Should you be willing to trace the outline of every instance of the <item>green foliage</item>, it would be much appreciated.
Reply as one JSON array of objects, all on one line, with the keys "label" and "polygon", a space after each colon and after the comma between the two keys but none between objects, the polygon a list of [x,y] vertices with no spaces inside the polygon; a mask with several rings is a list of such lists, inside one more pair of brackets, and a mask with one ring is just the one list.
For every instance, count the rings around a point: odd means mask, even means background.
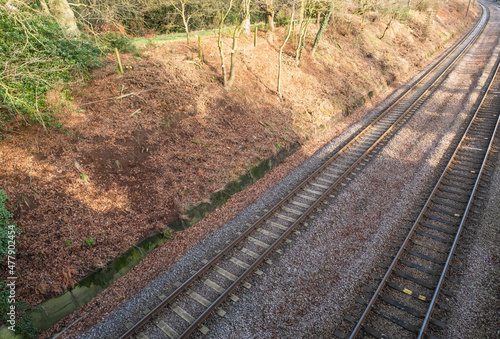
[{"label": "green foliage", "polygon": [[160,231],[162,235],[165,239],[170,240],[174,238],[174,236],[171,230],[167,228],[165,229],[164,229]]},{"label": "green foliage", "polygon": [[275,18],[275,25],[278,26],[288,26],[290,22],[290,16],[285,13],[284,11],[279,11]]},{"label": "green foliage", "polygon": [[5,206],[5,201],[8,199],[4,190],[0,190],[0,261],[3,261],[6,256],[8,252],[8,248],[9,234],[13,234],[8,232],[14,230],[16,235],[22,232],[14,226],[15,224],[8,220],[12,218],[12,214],[7,210]]},{"label": "green foliage", "polygon": [[139,57],[139,51],[136,46],[132,43],[132,39],[131,39],[126,36],[116,33],[107,33],[102,36],[103,41],[106,46],[106,52],[110,53],[114,53],[114,49],[117,48],[119,52],[124,53],[132,53]]},{"label": "green foliage", "polygon": [[88,40],[81,38],[70,39],[65,37],[54,19],[47,16],[32,14],[28,8],[21,8],[16,12],[7,12],[0,7],[0,123],[8,120],[17,114],[21,115],[26,122],[35,121],[42,123],[52,120],[50,114],[44,111],[45,100],[44,95],[47,91],[63,83],[73,80],[76,75],[86,74],[89,68],[101,65],[99,58],[102,54],[100,50]]},{"label": "green foliage", "polygon": [[93,247],[91,246],[95,245],[95,242],[93,238],[94,237],[89,237],[91,238],[86,239],[83,241],[84,245],[88,247]]},{"label": "green foliage", "polygon": [[[23,334],[31,338],[37,337],[37,331],[33,326],[30,319],[26,314],[29,307],[24,303],[18,300],[14,303],[9,302],[10,290],[6,284],[5,281],[0,279],[0,323],[6,323],[9,318],[8,312],[10,311],[10,307],[15,304],[16,314],[16,324],[15,329],[17,334]],[[8,220],[12,218],[12,214],[6,209],[5,204],[7,197],[4,190],[0,190],[0,261],[4,261],[8,254],[8,241],[15,239],[15,236],[21,233],[14,223]]]},{"label": "green foliage", "polygon": [[[39,333],[32,323],[30,317],[26,314],[29,310],[29,305],[21,301],[16,300],[15,306],[16,314],[15,332],[20,335],[24,335],[29,338],[37,338]],[[10,310],[10,306],[14,304],[8,302],[10,294],[10,292],[4,280],[0,280],[0,323],[8,324],[6,320],[9,320],[9,315],[7,314]]]}]

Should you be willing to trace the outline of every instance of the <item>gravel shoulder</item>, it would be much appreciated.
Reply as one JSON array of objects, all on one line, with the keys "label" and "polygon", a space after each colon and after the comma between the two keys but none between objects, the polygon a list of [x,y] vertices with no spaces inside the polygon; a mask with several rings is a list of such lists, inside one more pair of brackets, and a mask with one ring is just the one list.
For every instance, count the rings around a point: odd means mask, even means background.
[{"label": "gravel shoulder", "polygon": [[[493,61],[485,52],[486,48],[480,53],[470,53],[460,62],[455,73],[446,79],[441,88],[391,139],[387,144],[365,167],[358,171],[336,197],[330,199],[321,211],[300,228],[301,234],[292,237],[293,242],[282,247],[283,254],[272,257],[273,265],[263,267],[264,275],[251,277],[248,281],[254,286],[248,291],[237,290],[240,301],[236,303],[227,302],[222,305],[227,314],[224,318],[212,317],[205,324],[210,330],[207,336],[211,338],[268,338],[280,336],[309,337],[330,337],[333,330],[339,326],[344,313],[350,306],[360,287],[370,279],[370,274],[389,246],[390,241],[401,231],[401,226],[417,202],[418,193],[425,190],[425,184],[431,182],[437,171],[441,160],[466,120],[466,113],[472,109],[488,74],[482,67],[491,68]],[[201,260],[213,256],[214,251],[221,248],[249,223],[264,213],[264,209],[276,203],[352,136],[384,109],[390,98],[329,143],[231,221],[209,235],[167,271],[102,321],[79,338],[113,338],[124,331],[124,325],[143,309],[156,304],[158,295],[170,293],[174,288],[174,282],[184,280],[190,276],[190,272],[202,266]],[[486,43],[490,37],[499,37],[492,32],[483,35],[482,42]],[[393,93],[394,98],[404,87]],[[499,17],[498,10],[491,14]]]},{"label": "gravel shoulder", "polygon": [[450,320],[444,338],[498,338],[500,334],[499,326],[500,320],[500,227],[499,221],[500,217],[500,157],[498,157],[498,134],[497,136],[496,149],[497,153],[489,163],[493,170],[489,185],[487,201],[481,211],[481,216],[475,225],[477,232],[468,254],[463,262],[463,271],[461,275],[461,283],[451,304],[452,312],[449,316]]},{"label": "gravel shoulder", "polygon": [[[354,176],[348,185],[301,229],[302,233],[294,238],[292,244],[283,247],[283,255],[274,255],[272,266],[266,267],[264,276],[256,276],[248,280],[254,287],[250,293],[243,292],[238,303],[225,303],[227,314],[224,318],[212,318],[204,324],[211,329],[208,338],[232,338],[317,337],[329,338],[342,323],[342,318],[346,311],[352,308],[354,297],[360,293],[360,287],[372,280],[370,274],[376,270],[377,263],[384,261],[383,253],[390,250],[390,242],[403,231],[400,227],[409,223],[404,219],[411,216],[419,203],[418,196],[426,189],[425,184],[431,183],[440,169],[440,162],[466,120],[466,113],[471,111],[495,58],[480,59],[478,50],[485,51],[483,47],[479,47],[465,58],[458,66],[456,71],[410,121],[396,134],[367,167]],[[474,308],[494,312],[493,301],[486,299],[481,291],[479,297]],[[489,38],[498,36],[489,31],[479,43],[488,43]],[[451,331],[450,338],[465,337]],[[484,262],[486,258],[484,253],[475,259]],[[481,64],[485,69],[470,67]],[[458,321],[453,327],[463,328]],[[498,55],[498,48],[489,55]],[[489,267],[490,276],[495,274]],[[481,337],[472,335],[466,338]]]},{"label": "gravel shoulder", "polygon": [[[493,150],[494,154],[490,157],[487,180],[489,180],[487,193],[477,222],[472,225],[477,230],[474,236],[474,240],[469,244],[470,248],[463,259],[460,279],[461,283],[455,292],[455,296],[450,305],[452,310],[449,316],[448,326],[443,337],[448,339],[461,338],[500,338],[500,332],[499,328],[500,320],[500,223],[500,175],[499,136],[497,132]],[[497,47],[495,54],[500,53]],[[497,18],[496,25],[500,24]]]}]

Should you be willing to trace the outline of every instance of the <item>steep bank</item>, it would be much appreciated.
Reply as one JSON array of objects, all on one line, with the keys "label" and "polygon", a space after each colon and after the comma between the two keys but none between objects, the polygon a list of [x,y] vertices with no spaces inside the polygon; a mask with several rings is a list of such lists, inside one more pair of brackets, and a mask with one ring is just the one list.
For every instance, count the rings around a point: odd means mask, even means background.
[{"label": "steep bank", "polygon": [[[358,16],[340,18],[325,38],[314,61],[306,55],[300,68],[296,68],[290,55],[286,56],[283,84],[284,101],[278,101],[274,90],[277,71],[277,48],[283,37],[283,31],[278,31],[271,44],[267,33],[261,32],[258,46],[254,49],[250,37],[242,41],[241,62],[235,86],[230,92],[221,88],[217,53],[214,39],[204,39],[205,66],[198,64],[196,47],[178,43],[154,47],[145,52],[140,61],[126,55],[123,63],[130,68],[123,77],[115,74],[113,61],[97,73],[89,86],[76,92],[75,108],[60,112],[60,119],[69,134],[51,130],[47,135],[35,128],[19,132],[1,144],[3,176],[0,185],[7,188],[11,207],[24,234],[20,238],[18,266],[23,267],[21,296],[33,304],[60,292],[73,281],[77,280],[184,213],[185,207],[198,204],[248,168],[295,141],[304,142],[336,129],[347,114],[364,105],[364,109],[383,98],[385,94],[428,62],[431,55],[453,36],[464,30],[464,2],[454,2],[451,7],[437,13],[430,40],[422,37],[425,15],[416,13],[404,24],[395,22],[382,41],[378,39],[387,24],[383,21],[367,22],[362,26]],[[165,244],[175,250],[179,238]],[[190,248],[182,246],[175,256]],[[194,235],[200,239],[206,229]]]}]

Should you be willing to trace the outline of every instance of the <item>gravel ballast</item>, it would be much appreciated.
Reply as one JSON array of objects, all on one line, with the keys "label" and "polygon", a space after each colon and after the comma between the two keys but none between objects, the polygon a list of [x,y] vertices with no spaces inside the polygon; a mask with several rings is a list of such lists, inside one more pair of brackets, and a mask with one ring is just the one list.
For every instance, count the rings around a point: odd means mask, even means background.
[{"label": "gravel ballast", "polygon": [[[489,198],[481,212],[478,224],[474,225],[478,230],[470,251],[466,258],[461,276],[461,283],[451,305],[452,311],[449,316],[450,320],[444,337],[449,339],[460,338],[498,338],[500,334],[499,326],[500,322],[500,227],[499,221],[500,217],[500,170],[500,158],[497,154],[490,164],[495,167],[489,186]],[[496,149],[498,153],[498,139]]]},{"label": "gravel ballast", "polygon": [[[499,51],[498,46],[498,23],[499,11],[490,6],[492,20],[477,43],[486,45],[473,50],[458,64],[455,72],[447,78],[440,88],[373,158],[366,166],[356,173],[336,197],[330,198],[317,214],[300,227],[301,234],[292,236],[293,243],[282,246],[283,254],[272,254],[272,265],[263,265],[264,276],[252,275],[248,281],[254,286],[249,290],[239,288],[236,293],[240,298],[239,303],[225,302],[222,307],[227,313],[225,317],[213,316],[204,323],[210,330],[207,337],[213,338],[331,337],[332,332],[341,324],[344,313],[351,305],[361,286],[371,279],[370,274],[388,249],[390,241],[398,234],[418,202],[418,196],[433,179],[438,171],[441,160],[459,132],[475,103]],[[176,281],[187,280],[191,271],[202,267],[201,259],[212,257],[217,249],[223,248],[226,242],[233,239],[237,231],[242,231],[268,208],[277,202],[316,168],[348,139],[382,111],[389,99],[318,152],[255,203],[251,205],[233,220],[210,234],[168,271],[131,299],[121,308],[110,314],[106,320],[79,337],[84,338],[113,338],[124,331],[125,324],[136,319],[146,307],[152,308],[158,301],[158,295],[172,293]],[[477,260],[486,265],[490,252],[476,255]],[[464,309],[479,310],[484,304],[478,305],[463,305]],[[496,49],[486,48],[494,37]],[[457,337],[451,329],[449,337]]]}]

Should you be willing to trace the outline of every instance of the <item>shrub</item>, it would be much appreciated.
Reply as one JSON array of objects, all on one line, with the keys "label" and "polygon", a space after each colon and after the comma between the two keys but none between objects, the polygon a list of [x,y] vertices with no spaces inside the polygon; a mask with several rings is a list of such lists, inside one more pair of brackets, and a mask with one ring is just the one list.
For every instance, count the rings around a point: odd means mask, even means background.
[{"label": "shrub", "polygon": [[[5,201],[8,199],[4,190],[0,190],[0,261],[4,260],[8,253],[9,226],[16,225],[8,220],[12,218],[12,214],[7,210],[5,206]],[[15,228],[16,235],[20,233],[19,229]]]},{"label": "shrub", "polygon": [[21,8],[15,12],[7,12],[0,4],[0,125],[17,114],[26,122],[36,121],[43,123],[51,119],[50,113],[44,111],[45,100],[44,95],[49,89],[74,79],[88,72],[89,68],[101,65],[99,58],[103,53],[86,38],[76,38],[70,39],[65,37],[54,19],[50,17],[31,13],[29,7]]},{"label": "shrub", "polygon": [[279,11],[275,18],[275,25],[279,27],[280,26],[288,26],[290,22],[291,17],[284,12],[283,11]]},{"label": "shrub", "polygon": [[[8,240],[15,239],[11,231],[14,230],[16,235],[21,233],[14,223],[8,220],[12,218],[12,214],[6,209],[5,204],[7,197],[4,190],[0,190],[0,261],[4,261],[8,254]],[[37,337],[37,331],[33,326],[30,318],[25,314],[29,308],[26,304],[16,299],[16,323],[15,327],[16,333],[25,335],[29,337]],[[12,304],[9,302],[10,292],[6,285],[5,281],[0,279],[0,322],[6,323],[9,317],[8,313]]]},{"label": "shrub", "polygon": [[114,53],[114,48],[117,48],[119,52],[126,53],[131,53],[139,55],[139,51],[135,45],[133,44],[131,39],[126,36],[117,33],[111,32],[113,33],[107,33],[102,36],[102,39],[107,48],[106,52],[110,53]]},{"label": "shrub", "polygon": [[90,237],[90,238],[84,240],[83,243],[84,245],[88,247],[93,247],[91,246],[95,245],[95,242],[93,238],[94,237]]}]

